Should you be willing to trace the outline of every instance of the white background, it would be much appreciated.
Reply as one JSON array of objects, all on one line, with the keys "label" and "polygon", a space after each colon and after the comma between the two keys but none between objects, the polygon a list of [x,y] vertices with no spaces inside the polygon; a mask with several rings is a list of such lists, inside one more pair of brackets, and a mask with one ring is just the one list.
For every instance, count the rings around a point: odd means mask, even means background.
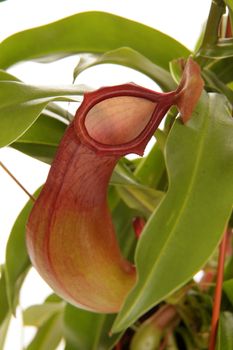
[{"label": "white background", "polygon": [[[120,15],[144,23],[171,35],[192,50],[208,15],[211,0],[162,0],[145,0],[141,1],[133,0],[40,0],[8,0],[0,4],[0,42],[6,37],[18,31],[43,24],[80,12],[88,10],[100,10]],[[34,84],[72,84],[72,71],[77,63],[77,56],[46,65],[31,62],[20,64],[11,68],[10,72],[26,82]],[[0,264],[4,263],[5,247],[13,222],[28,198],[22,191],[0,167]],[[29,192],[33,193],[45,180],[49,167],[42,163],[11,149],[0,149],[0,159],[26,187]],[[156,88],[154,83],[142,75],[126,68],[109,65],[97,67],[80,75],[78,82],[88,84],[94,87],[116,84],[132,81],[150,88]],[[39,278],[36,272],[32,270],[27,278],[21,294],[21,303],[22,309],[34,303],[40,303],[50,291],[49,287]],[[33,331],[27,330],[22,335],[21,318],[19,309],[16,320],[13,319],[5,350],[18,350],[22,348],[23,343],[27,342]],[[64,348],[60,344],[60,349]]]}]

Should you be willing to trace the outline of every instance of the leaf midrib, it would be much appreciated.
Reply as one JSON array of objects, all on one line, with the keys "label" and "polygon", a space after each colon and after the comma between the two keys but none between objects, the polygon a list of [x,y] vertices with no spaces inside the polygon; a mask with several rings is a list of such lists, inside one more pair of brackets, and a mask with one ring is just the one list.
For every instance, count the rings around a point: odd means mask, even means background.
[{"label": "leaf midrib", "polygon": [[29,145],[33,145],[46,146],[56,148],[58,147],[58,143],[53,142],[39,141],[35,141],[23,139],[17,139],[15,142],[15,143],[20,144]]}]

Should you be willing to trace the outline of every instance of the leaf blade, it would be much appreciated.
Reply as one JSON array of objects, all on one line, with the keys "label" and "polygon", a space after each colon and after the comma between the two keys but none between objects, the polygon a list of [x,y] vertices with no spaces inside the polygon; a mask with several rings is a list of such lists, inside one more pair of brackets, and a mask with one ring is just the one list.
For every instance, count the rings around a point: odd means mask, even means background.
[{"label": "leaf blade", "polygon": [[39,116],[48,103],[55,100],[71,100],[76,96],[85,92],[88,88],[84,86],[74,87],[76,86],[70,86],[62,88],[60,87],[37,87],[14,81],[0,81],[0,147],[6,146],[13,142],[26,132]]},{"label": "leaf blade", "polygon": [[44,350],[55,350],[60,342],[62,338],[62,319],[63,315],[60,313],[56,313],[58,314],[53,315],[49,320],[38,329],[38,331],[35,336],[31,342],[27,347],[26,350],[39,350],[37,349]]},{"label": "leaf blade", "polygon": [[[4,40],[0,45],[0,67],[4,69],[19,61],[54,55],[58,58],[59,55],[63,56],[82,52],[103,53],[124,46],[128,46],[142,54],[159,66],[168,70],[168,64],[172,59],[181,56],[186,57],[191,53],[184,46],[168,36],[147,26],[118,16],[102,12],[85,12],[71,16],[50,24],[15,34]],[[24,45],[20,44],[24,41]]]},{"label": "leaf blade", "polygon": [[[18,301],[18,297],[21,286],[31,264],[28,256],[25,239],[25,230],[26,224],[28,217],[33,205],[32,201],[28,201],[18,216],[14,224],[12,229],[7,243],[6,252],[6,266],[5,264],[6,280],[7,294],[8,302],[12,312],[14,313],[16,305]],[[34,194],[35,197],[37,197],[39,193],[40,189],[38,189]],[[18,263],[15,264],[16,259]]]},{"label": "leaf blade", "polygon": [[155,64],[149,59],[138,52],[134,50],[129,47],[123,47],[115,50],[109,51],[103,54],[81,55],[80,60],[74,71],[74,81],[79,74],[89,68],[97,65],[109,63],[122,65],[128,67],[132,68],[146,75],[156,82],[164,91],[171,91],[176,89],[176,85],[173,80],[170,74],[164,69]]},{"label": "leaf blade", "polygon": [[229,312],[226,311],[221,313],[219,322],[217,338],[216,345],[216,350],[232,350],[233,348],[233,339],[232,335],[233,319],[233,314]]},{"label": "leaf blade", "polygon": [[[128,326],[147,310],[162,300],[185,283],[202,267],[218,244],[231,212],[233,190],[230,179],[233,175],[233,169],[229,162],[232,157],[232,149],[231,134],[233,130],[233,125],[230,115],[230,111],[226,109],[226,101],[223,96],[215,95],[208,98],[205,94],[195,114],[185,126],[178,120],[174,125],[168,140],[166,155],[170,182],[170,188],[165,198],[146,226],[137,248],[136,255],[136,263],[139,273],[139,280],[135,288],[129,295],[116,320],[113,331],[118,331]],[[213,202],[213,198],[221,198],[218,207]],[[208,220],[209,214],[214,220]],[[154,232],[158,232],[157,237],[154,237]],[[178,141],[182,139],[182,145]],[[221,175],[224,168],[224,176]],[[195,256],[192,254],[195,249]]]},{"label": "leaf blade", "polygon": [[99,349],[106,350],[110,349],[115,344],[119,337],[119,334],[111,336],[108,334],[111,328],[115,315],[111,315],[97,314],[76,308],[71,305],[67,304],[64,315],[64,332],[66,340],[66,349],[74,350],[74,349],[97,350]]}]

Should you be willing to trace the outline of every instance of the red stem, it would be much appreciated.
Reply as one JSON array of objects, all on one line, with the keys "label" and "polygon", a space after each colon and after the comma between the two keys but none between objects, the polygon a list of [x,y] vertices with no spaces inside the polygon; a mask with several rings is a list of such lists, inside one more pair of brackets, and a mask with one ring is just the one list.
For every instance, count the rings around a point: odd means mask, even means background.
[{"label": "red stem", "polygon": [[145,220],[143,218],[139,217],[135,217],[133,220],[132,224],[133,226],[134,231],[136,238],[139,238],[145,225]]},{"label": "red stem", "polygon": [[121,350],[122,348],[121,344],[121,340],[116,344],[115,349],[116,350]]},{"label": "red stem", "polygon": [[159,348],[159,350],[165,350],[168,344],[169,337],[171,336],[172,332],[173,331],[169,331],[164,338],[164,339],[161,344]]},{"label": "red stem", "polygon": [[221,302],[222,292],[223,277],[224,271],[224,264],[226,252],[228,237],[228,232],[226,231],[221,242],[219,250],[218,266],[216,284],[214,298],[214,302],[212,316],[211,329],[209,345],[209,350],[215,350],[216,337],[219,318]]}]

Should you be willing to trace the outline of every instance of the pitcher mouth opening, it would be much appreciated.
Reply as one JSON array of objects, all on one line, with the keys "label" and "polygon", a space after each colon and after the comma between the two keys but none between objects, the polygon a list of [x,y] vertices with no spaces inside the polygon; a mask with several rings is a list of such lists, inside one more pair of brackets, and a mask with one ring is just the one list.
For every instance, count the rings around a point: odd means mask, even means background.
[{"label": "pitcher mouth opening", "polygon": [[79,118],[75,118],[75,129],[80,141],[92,149],[98,154],[124,155],[130,153],[135,153],[139,155],[143,155],[144,149],[164,116],[174,101],[175,92],[165,93],[167,94],[152,91],[134,84],[126,84],[112,87],[105,87],[85,95],[83,102],[79,109]]}]

